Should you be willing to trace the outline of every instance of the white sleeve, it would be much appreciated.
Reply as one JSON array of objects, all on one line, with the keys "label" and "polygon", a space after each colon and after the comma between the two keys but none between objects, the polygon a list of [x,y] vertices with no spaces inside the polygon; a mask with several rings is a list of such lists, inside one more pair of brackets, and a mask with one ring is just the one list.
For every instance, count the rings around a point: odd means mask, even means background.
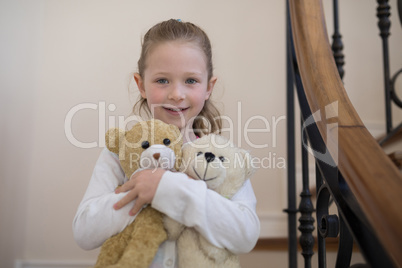
[{"label": "white sleeve", "polygon": [[246,253],[252,250],[258,239],[260,231],[260,223],[256,211],[256,199],[250,182],[248,179],[240,190],[230,200],[207,188],[204,182],[197,180],[189,179],[187,175],[183,173],[174,173],[169,171],[164,173],[152,202],[152,207],[164,213],[173,219],[189,227],[193,227],[211,243],[215,246],[227,249],[235,254]]},{"label": "white sleeve", "polygon": [[116,211],[112,206],[128,193],[115,194],[114,191],[118,185],[123,184],[127,179],[121,167],[117,155],[111,152],[105,148],[102,152],[96,164],[86,192],[79,206],[73,221],[73,229],[74,239],[80,247],[86,250],[94,249],[102,245],[105,240],[114,235],[120,232],[129,224],[134,220],[135,216],[129,216],[129,211],[133,206],[134,201]]}]

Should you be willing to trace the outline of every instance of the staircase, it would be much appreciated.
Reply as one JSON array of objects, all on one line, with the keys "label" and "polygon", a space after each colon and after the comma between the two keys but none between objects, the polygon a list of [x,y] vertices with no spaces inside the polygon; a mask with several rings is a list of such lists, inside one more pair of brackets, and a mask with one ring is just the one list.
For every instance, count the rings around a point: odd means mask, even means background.
[{"label": "staircase", "polygon": [[[342,82],[343,68],[342,42],[335,22],[334,42],[331,48],[329,43],[322,4],[321,0],[288,0],[287,46],[288,50],[287,61],[288,167],[288,208],[284,211],[288,212],[289,243],[289,267],[297,267],[297,229],[301,232],[299,239],[305,267],[311,267],[315,236],[318,244],[318,267],[326,267],[326,239],[337,238],[339,243],[336,267],[349,267],[354,243],[357,244],[366,261],[358,267],[402,267],[402,177],[400,169],[402,150],[396,150],[397,145],[402,143],[400,136],[401,125],[394,128],[392,124],[391,101],[397,105],[399,100],[393,88],[393,82],[401,71],[390,78],[387,55],[384,51],[384,76],[386,107],[386,135],[378,141],[370,135],[350,101]],[[295,94],[297,94],[302,120],[300,132],[302,136],[302,145],[303,187],[300,204],[296,208],[295,199],[295,115],[294,106]],[[389,6],[387,0],[378,0],[377,14],[384,48],[387,49]],[[309,153],[314,154],[316,177],[316,202],[313,204],[308,175],[308,161]],[[328,209],[332,202],[336,205],[338,214],[330,214]],[[334,0],[335,20],[337,20],[337,1]],[[300,223],[297,228],[296,223],[297,215]],[[317,230],[313,225],[316,218]],[[401,8],[401,0],[397,0]]]}]

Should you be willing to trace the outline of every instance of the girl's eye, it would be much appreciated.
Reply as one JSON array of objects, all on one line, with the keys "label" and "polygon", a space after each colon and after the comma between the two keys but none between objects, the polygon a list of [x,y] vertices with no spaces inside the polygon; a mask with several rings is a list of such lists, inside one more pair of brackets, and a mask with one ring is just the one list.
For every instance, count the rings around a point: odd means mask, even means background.
[{"label": "girl's eye", "polygon": [[194,84],[198,82],[194,79],[190,78],[191,79],[187,79],[186,82],[188,84]]},{"label": "girl's eye", "polygon": [[219,157],[219,158],[221,162],[224,162],[225,160],[226,159],[222,156]]},{"label": "girl's eye", "polygon": [[197,155],[198,156],[202,154],[202,152],[198,152]]},{"label": "girl's eye", "polygon": [[168,80],[166,79],[160,79],[156,81],[158,82],[156,83],[163,84],[168,84]]}]

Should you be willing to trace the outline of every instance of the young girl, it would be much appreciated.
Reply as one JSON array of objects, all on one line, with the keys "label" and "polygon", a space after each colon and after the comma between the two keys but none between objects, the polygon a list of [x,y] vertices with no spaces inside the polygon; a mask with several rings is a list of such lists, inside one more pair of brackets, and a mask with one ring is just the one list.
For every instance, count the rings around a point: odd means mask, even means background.
[{"label": "young girl", "polygon": [[[130,180],[125,176],[120,166],[118,156],[104,148],[97,162],[86,192],[78,208],[73,224],[74,237],[79,246],[87,250],[94,249],[101,246],[106,239],[120,232],[133,221],[143,205],[148,204],[177,221],[189,227],[193,227],[216,247],[225,248],[235,254],[246,253],[252,250],[259,236],[259,220],[256,214],[256,199],[249,179],[230,201],[206,187],[203,181],[191,180],[183,173],[166,171],[162,169],[141,171],[134,174]],[[144,37],[141,56],[138,62],[138,72],[134,76],[142,97],[135,107],[148,113],[155,118],[177,126],[184,135],[185,142],[190,142],[209,132],[220,132],[221,124],[218,111],[209,100],[217,78],[213,76],[212,55],[210,42],[203,30],[193,24],[172,20],[168,20],[160,23],[151,28]],[[176,242],[166,241],[159,248],[151,267],[176,267]],[[115,191],[118,184],[122,186]]]}]

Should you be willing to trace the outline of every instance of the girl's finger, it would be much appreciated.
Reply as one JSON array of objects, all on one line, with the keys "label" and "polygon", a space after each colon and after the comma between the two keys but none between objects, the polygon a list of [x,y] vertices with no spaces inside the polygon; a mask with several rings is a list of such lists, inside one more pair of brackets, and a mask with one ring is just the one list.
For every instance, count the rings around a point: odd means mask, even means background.
[{"label": "girl's finger", "polygon": [[130,210],[129,215],[132,216],[136,215],[141,209],[145,204],[146,203],[140,202],[136,202],[139,201],[138,198],[134,205],[132,209]]},{"label": "girl's finger", "polygon": [[118,202],[114,204],[113,208],[116,210],[117,210],[123,207],[132,201],[136,199],[138,195],[136,190],[135,189],[131,191],[119,201]]},{"label": "girl's finger", "polygon": [[131,179],[119,187],[118,186],[115,190],[116,195],[117,194],[122,192],[126,192],[134,188],[136,183],[135,180],[136,179],[132,177],[132,179]]}]

